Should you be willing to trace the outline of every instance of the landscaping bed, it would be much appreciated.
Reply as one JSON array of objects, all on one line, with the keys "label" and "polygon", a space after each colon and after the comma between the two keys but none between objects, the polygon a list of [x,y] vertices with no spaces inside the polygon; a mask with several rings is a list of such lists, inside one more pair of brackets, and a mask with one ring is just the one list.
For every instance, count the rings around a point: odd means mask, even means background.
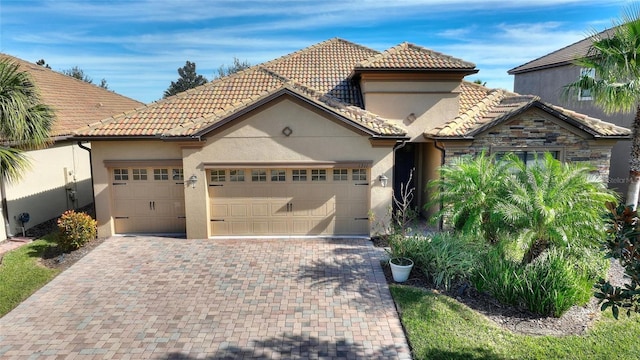
[{"label": "landscaping bed", "polygon": [[[449,291],[436,290],[430,279],[415,267],[409,278],[403,285],[427,290],[436,294],[444,295],[456,300],[484,316],[502,328],[519,334],[563,336],[570,335],[582,335],[592,326],[595,320],[601,317],[601,313],[597,299],[593,297],[586,306],[574,306],[559,318],[551,316],[541,316],[520,308],[503,304],[488,294],[480,293],[467,284],[462,284]],[[623,282],[623,270],[616,261],[612,263],[609,273],[609,279],[619,283]],[[386,279],[389,284],[394,284],[389,265],[385,263],[383,267]]]}]

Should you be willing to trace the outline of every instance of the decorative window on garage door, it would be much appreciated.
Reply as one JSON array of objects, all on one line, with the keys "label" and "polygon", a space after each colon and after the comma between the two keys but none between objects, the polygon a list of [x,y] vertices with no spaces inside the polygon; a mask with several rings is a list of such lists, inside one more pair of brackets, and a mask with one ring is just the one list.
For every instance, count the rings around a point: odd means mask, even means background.
[{"label": "decorative window on garage door", "polygon": [[233,182],[243,182],[245,181],[244,170],[230,170],[230,181]]},{"label": "decorative window on garage door", "polygon": [[128,170],[129,169],[115,169],[113,170],[114,180],[121,181],[125,181],[129,179]]},{"label": "decorative window on garage door", "polygon": [[142,180],[147,180],[147,169],[133,168],[132,171],[132,176],[133,180],[141,181]]},{"label": "decorative window on garage door", "polygon": [[162,181],[167,180],[169,180],[169,176],[168,169],[154,169],[154,180]]},{"label": "decorative window on garage door", "polygon": [[314,181],[325,181],[327,180],[326,171],[325,169],[315,169],[311,170],[311,180]]},{"label": "decorative window on garage door", "polygon": [[348,181],[348,169],[334,169],[333,172],[333,180],[336,181]]},{"label": "decorative window on garage door", "polygon": [[286,180],[286,170],[282,169],[272,169],[271,172],[271,181],[274,182],[285,182]]},{"label": "decorative window on garage door", "polygon": [[367,169],[352,169],[352,180],[357,181],[366,181],[367,179]]},{"label": "decorative window on garage door", "polygon": [[305,169],[295,169],[293,170],[292,171],[292,180],[295,181],[307,181],[307,170]]},{"label": "decorative window on garage door", "polygon": [[226,170],[211,170],[210,175],[210,181],[213,182],[225,182],[226,180]]}]

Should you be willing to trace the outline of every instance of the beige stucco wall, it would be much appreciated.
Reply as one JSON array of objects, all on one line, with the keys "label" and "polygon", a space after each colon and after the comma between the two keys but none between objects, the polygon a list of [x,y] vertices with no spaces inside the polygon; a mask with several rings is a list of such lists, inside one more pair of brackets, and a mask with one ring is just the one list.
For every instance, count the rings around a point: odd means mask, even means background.
[{"label": "beige stucco wall", "polygon": [[30,214],[30,221],[24,225],[27,229],[40,223],[59,216],[66,210],[84,206],[92,202],[90,159],[89,153],[73,142],[58,143],[47,149],[28,151],[27,155],[31,165],[20,180],[6,184],[5,189],[9,219],[9,225],[6,229],[11,234],[21,235],[20,222],[16,219],[20,213],[26,212]]},{"label": "beige stucco wall", "polygon": [[443,124],[458,115],[459,105],[460,81],[429,81],[425,80],[419,81],[400,81],[369,79],[361,80],[361,85],[365,108],[387,119],[394,119],[400,125],[406,129],[412,141],[424,141],[422,135],[424,131]]},{"label": "beige stucco wall", "polygon": [[104,163],[105,160],[157,160],[180,159],[182,155],[180,144],[169,142],[165,142],[158,140],[139,140],[135,141],[92,141],[92,151],[94,171],[94,183],[96,214],[96,219],[98,222],[98,237],[105,237],[114,235],[114,225],[111,213],[112,209],[110,187],[109,185],[111,181],[109,170]]},{"label": "beige stucco wall", "polygon": [[[228,163],[257,162],[299,162],[369,160],[373,163],[370,181],[371,190],[370,203],[372,212],[376,219],[383,219],[391,205],[392,186],[382,187],[377,179],[380,174],[385,174],[389,179],[389,184],[393,183],[393,156],[392,147],[372,147],[368,135],[355,132],[346,126],[331,120],[322,113],[289,97],[284,97],[236,120],[229,126],[206,136],[204,144],[175,143],[158,141],[108,141],[94,142],[94,177],[96,197],[96,207],[100,237],[113,235],[113,224],[110,216],[109,171],[104,166],[104,160],[182,159],[185,179],[195,174],[199,180],[194,188],[185,187],[187,238],[206,238],[210,236],[207,173],[204,165],[208,163],[224,162]],[[288,138],[281,131],[288,126],[293,132]]]}]

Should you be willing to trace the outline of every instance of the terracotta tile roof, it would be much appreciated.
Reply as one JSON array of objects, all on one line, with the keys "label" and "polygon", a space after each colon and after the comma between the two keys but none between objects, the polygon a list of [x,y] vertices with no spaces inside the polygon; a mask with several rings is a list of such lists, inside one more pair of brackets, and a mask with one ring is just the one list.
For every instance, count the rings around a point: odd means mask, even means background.
[{"label": "terracotta tile roof", "polygon": [[334,38],[263,64],[262,66],[290,80],[322,92],[339,99],[348,104],[363,107],[358,90],[348,79],[351,72],[356,64],[380,53],[376,51],[342,39]]},{"label": "terracotta tile roof", "polygon": [[257,67],[253,67],[217,81],[211,82],[179,94],[166,98],[140,109],[112,117],[90,125],[85,129],[78,130],[78,135],[97,136],[153,136],[164,135],[179,127],[197,129],[192,127],[191,123],[201,123],[203,119],[218,119],[231,111],[244,105],[248,100],[256,99],[262,95],[280,88],[284,83],[283,79],[273,76]]},{"label": "terracotta tile roof", "polygon": [[404,42],[370,58],[357,64],[354,69],[359,70],[384,69],[404,70],[408,69],[417,70],[471,70],[475,72],[475,64],[409,43]]},{"label": "terracotta tile roof", "polygon": [[39,90],[42,102],[54,108],[56,117],[52,132],[52,137],[62,137],[70,135],[77,129],[112,115],[130,110],[143,105],[142,103],[113,92],[71,77],[9,55],[0,53],[0,59],[7,59],[18,64],[21,71],[27,71],[31,76]]},{"label": "terracotta tile roof", "polygon": [[516,67],[509,70],[508,73],[512,75],[534,71],[542,69],[571,64],[576,58],[583,57],[587,55],[594,38],[601,38],[610,36],[613,32],[615,28],[611,28],[567,46],[543,56]]},{"label": "terracotta tile roof", "polygon": [[[589,133],[595,137],[627,137],[631,134],[628,129],[559,107],[540,101],[539,97],[531,95],[521,95],[499,89],[487,89],[486,95],[472,106],[462,109],[457,117],[448,123],[425,132],[425,136],[429,138],[470,138],[519,114],[534,106],[554,115],[563,120]],[[476,95],[482,92],[478,91]]]},{"label": "terracotta tile roof", "polygon": [[331,39],[274,60],[253,67],[148,105],[140,109],[108,118],[77,131],[77,136],[159,136],[163,137],[194,136],[214,127],[221,121],[280,91],[287,90],[299,95],[319,106],[338,114],[355,126],[360,127],[378,136],[403,136],[406,131],[367,111],[362,109],[359,90],[348,78],[355,64],[378,53],[374,50],[340,39]]},{"label": "terracotta tile roof", "polygon": [[[305,86],[292,82],[287,82],[278,87],[247,98],[239,104],[235,104],[227,108],[226,110],[198,120],[182,124],[166,134],[166,136],[181,136],[195,134],[208,131],[213,127],[220,124],[220,119],[229,117],[265,99],[282,94],[286,92],[294,95],[298,95],[302,98],[316,105],[343,117],[353,125],[364,129],[373,135],[392,136],[403,136],[407,131],[394,125],[375,114],[353,105],[346,104],[336,98]],[[259,69],[259,71],[268,71],[265,69]]]},{"label": "terracotta tile roof", "polygon": [[[408,44],[403,44],[383,54],[340,39],[332,39],[254,67],[126,113],[119,114],[92,124],[78,131],[77,136],[98,137],[125,136],[132,137],[195,137],[200,136],[235,117],[275,97],[287,93],[337,115],[344,121],[374,136],[402,137],[406,134],[405,130],[362,108],[358,88],[349,78],[351,70],[357,65],[367,61],[371,64],[380,64],[401,54],[434,54],[434,52]],[[538,98],[530,96],[522,96],[502,90],[493,90],[468,82],[462,82],[461,87],[459,116],[444,125],[424,134],[433,137],[469,137],[514,115],[534,105],[556,115],[596,136],[628,136],[628,130],[557,107],[540,102]],[[458,63],[458,60],[444,56],[439,61]],[[465,66],[472,68],[473,64],[463,62],[455,66]]]},{"label": "terracotta tile roof", "polygon": [[459,112],[463,113],[486,97],[491,90],[491,89],[481,85],[466,81],[462,81],[460,90],[459,107]]}]

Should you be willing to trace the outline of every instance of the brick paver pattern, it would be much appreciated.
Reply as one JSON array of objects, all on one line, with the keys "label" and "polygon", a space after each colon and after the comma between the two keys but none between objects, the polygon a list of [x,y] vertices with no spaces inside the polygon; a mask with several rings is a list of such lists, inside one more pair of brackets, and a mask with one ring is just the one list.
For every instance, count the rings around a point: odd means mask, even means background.
[{"label": "brick paver pattern", "polygon": [[155,237],[115,237],[107,240],[0,320],[0,359],[61,359],[65,358],[100,359],[233,359],[237,358],[288,359],[377,359],[410,359],[410,352],[380,265],[381,252],[365,239],[266,239],[190,240]]}]

